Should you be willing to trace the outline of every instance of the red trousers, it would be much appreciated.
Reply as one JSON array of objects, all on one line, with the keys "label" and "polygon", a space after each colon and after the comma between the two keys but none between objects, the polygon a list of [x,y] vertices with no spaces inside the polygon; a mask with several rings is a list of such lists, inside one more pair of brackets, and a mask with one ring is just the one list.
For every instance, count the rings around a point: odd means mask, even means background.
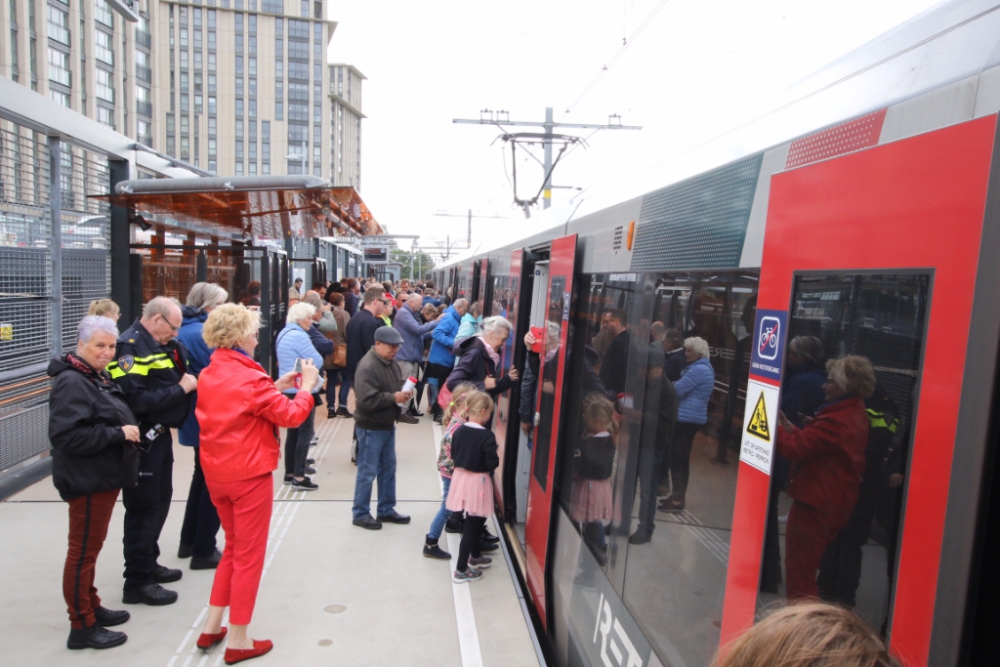
[{"label": "red trousers", "polygon": [[226,540],[224,552],[216,571],[210,601],[213,606],[230,607],[230,622],[235,625],[248,625],[251,621],[263,569],[273,503],[273,475],[269,473],[249,479],[231,482],[218,482],[205,477],[212,501],[217,509]]},{"label": "red trousers", "polygon": [[786,598],[790,601],[808,598],[819,599],[819,594],[816,577],[823,555],[828,544],[835,539],[845,525],[850,516],[850,511],[846,516],[840,511],[834,513],[826,512],[794,500],[788,516],[785,547],[786,579]]},{"label": "red trousers", "polygon": [[120,490],[115,489],[108,491],[82,496],[69,500],[69,526],[68,549],[63,576],[63,593],[67,606],[72,629],[80,629],[95,625],[94,610],[102,604],[94,585],[96,561],[105,540],[111,516]]}]

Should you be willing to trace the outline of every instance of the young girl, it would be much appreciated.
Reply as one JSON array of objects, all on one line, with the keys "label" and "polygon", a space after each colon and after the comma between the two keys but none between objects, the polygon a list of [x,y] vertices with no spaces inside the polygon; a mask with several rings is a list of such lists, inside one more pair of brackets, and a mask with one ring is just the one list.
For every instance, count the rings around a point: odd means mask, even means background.
[{"label": "young girl", "polygon": [[584,540],[602,567],[606,561],[606,546],[603,521],[611,521],[613,502],[610,478],[612,473],[616,447],[614,437],[618,428],[614,416],[614,407],[611,401],[596,392],[583,400],[582,417],[587,433],[574,452],[574,472],[571,484],[570,503],[570,514],[572,519],[581,524]]},{"label": "young girl", "polygon": [[451,448],[454,465],[452,484],[446,504],[447,510],[467,512],[457,563],[452,579],[456,583],[475,581],[482,577],[481,569],[491,566],[491,558],[482,555],[481,538],[487,517],[492,514],[493,492],[492,474],[499,464],[498,445],[492,432],[484,426],[490,422],[493,410],[493,401],[487,393],[475,390],[466,393],[466,408],[469,421],[457,429],[452,436]]},{"label": "young girl", "polygon": [[424,557],[447,560],[452,556],[437,545],[450,513],[446,506],[454,468],[451,452],[452,439],[455,431],[467,421],[467,409],[466,400],[469,392],[476,390],[473,384],[461,383],[455,389],[452,395],[452,401],[444,413],[443,421],[447,426],[442,440],[437,463],[442,482],[442,505],[433,520],[423,550]]}]

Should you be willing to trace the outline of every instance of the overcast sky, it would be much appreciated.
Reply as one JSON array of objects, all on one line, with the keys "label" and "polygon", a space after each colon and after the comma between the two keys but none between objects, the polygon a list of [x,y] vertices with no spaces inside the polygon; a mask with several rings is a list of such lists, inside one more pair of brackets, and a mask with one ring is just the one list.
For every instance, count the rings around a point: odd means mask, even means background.
[{"label": "overcast sky", "polygon": [[[556,122],[607,123],[610,114],[619,114],[624,125],[642,125],[642,131],[602,131],[588,138],[589,148],[572,150],[559,165],[552,180],[556,186],[586,187],[658,164],[754,117],[774,94],[894,26],[936,4],[936,0],[507,0],[501,3],[470,0],[333,2],[330,16],[339,23],[330,48],[330,61],[350,63],[364,73],[361,195],[379,221],[397,234],[420,234],[422,244],[466,238],[466,220],[434,216],[434,212],[510,216],[513,210],[510,152],[498,138],[498,127],[452,124],[452,118],[479,118],[480,109],[508,110],[511,120],[542,121],[546,106],[553,106]],[[518,195],[529,199],[541,186],[542,168],[518,150]],[[473,220],[473,247],[495,239],[506,223],[503,219]],[[555,203],[569,199],[573,190],[555,189]]]}]

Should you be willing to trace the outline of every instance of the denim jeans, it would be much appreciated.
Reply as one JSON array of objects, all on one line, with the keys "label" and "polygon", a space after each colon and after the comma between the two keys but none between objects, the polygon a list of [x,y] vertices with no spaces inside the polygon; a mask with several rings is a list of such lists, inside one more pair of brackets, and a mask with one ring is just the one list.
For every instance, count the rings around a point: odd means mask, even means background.
[{"label": "denim jeans", "polygon": [[211,499],[200,464],[200,447],[194,447],[194,471],[190,488],[180,535],[180,545],[191,547],[194,557],[206,558],[214,554],[217,547],[216,537],[221,524],[216,508]]},{"label": "denim jeans", "polygon": [[342,383],[338,399],[338,407],[343,408],[346,410],[348,406],[348,397],[352,383],[352,379],[348,372],[345,370],[341,372],[341,379]]},{"label": "denim jeans", "polygon": [[326,370],[327,378],[326,396],[328,409],[332,411],[336,410],[338,404],[337,397],[337,384],[342,381],[341,390],[341,398],[340,405],[346,408],[347,402],[347,396],[349,391],[350,385],[346,369],[338,368],[331,368]]},{"label": "denim jeans", "polygon": [[292,475],[302,478],[305,474],[306,462],[309,446],[314,434],[314,422],[315,406],[300,427],[287,429],[285,448],[285,475]]},{"label": "denim jeans", "polygon": [[640,490],[640,506],[638,514],[638,531],[651,535],[655,527],[654,521],[656,512],[657,496],[657,490],[663,455],[660,451],[653,449],[640,449],[638,468],[638,479]]},{"label": "denim jeans", "polygon": [[443,486],[442,497],[442,502],[440,507],[432,522],[428,536],[431,539],[438,539],[442,533],[447,520],[451,513],[446,507],[446,503],[451,482],[451,478],[442,475],[441,478]]},{"label": "denim jeans", "polygon": [[377,516],[388,514],[394,509],[396,502],[395,475],[396,471],[395,426],[390,430],[372,430],[356,428],[358,443],[356,485],[352,511],[354,520],[359,520],[369,515],[373,481],[378,480],[378,495]]}]

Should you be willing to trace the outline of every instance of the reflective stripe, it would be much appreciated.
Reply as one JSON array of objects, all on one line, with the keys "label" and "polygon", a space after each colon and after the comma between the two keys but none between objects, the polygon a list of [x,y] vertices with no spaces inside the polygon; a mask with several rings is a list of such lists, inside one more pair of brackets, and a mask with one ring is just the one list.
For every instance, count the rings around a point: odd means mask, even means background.
[{"label": "reflective stripe", "polygon": [[[159,353],[143,358],[135,357],[134,362],[127,372],[128,374],[134,374],[146,376],[151,369],[164,369],[169,370],[177,368],[176,364],[167,354]],[[106,368],[114,380],[126,376],[126,371],[120,369],[116,361],[112,361]]]},{"label": "reflective stripe", "polygon": [[871,428],[886,428],[892,433],[896,432],[899,423],[898,419],[894,419],[890,425],[885,419],[885,413],[876,411],[872,409],[866,409],[867,417]]}]

